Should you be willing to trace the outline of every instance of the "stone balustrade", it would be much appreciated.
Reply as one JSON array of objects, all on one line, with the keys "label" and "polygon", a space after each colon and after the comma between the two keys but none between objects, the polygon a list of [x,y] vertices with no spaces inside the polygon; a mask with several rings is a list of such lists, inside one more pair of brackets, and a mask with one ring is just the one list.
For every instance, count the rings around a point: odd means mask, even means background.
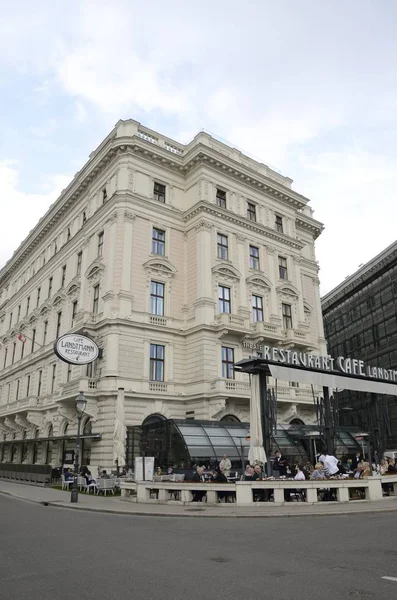
[{"label": "stone balustrade", "polygon": [[[193,493],[197,491],[205,491],[207,504],[216,504],[219,500],[219,493],[227,492],[237,505],[247,506],[256,504],[256,496],[263,490],[273,494],[274,502],[271,504],[280,505],[285,504],[285,491],[293,492],[298,489],[302,491],[308,504],[317,504],[319,492],[326,490],[335,490],[337,502],[349,502],[350,498],[349,490],[361,489],[362,494],[361,498],[370,501],[376,501],[383,498],[382,483],[394,483],[394,493],[397,494],[397,477],[388,477],[374,476],[357,480],[347,479],[312,480],[308,481],[283,480],[279,479],[251,482],[253,481],[222,484],[214,483],[164,482],[121,482],[121,494],[125,499],[132,491],[136,492],[136,501],[144,503],[162,503],[175,502],[186,505],[192,501]],[[152,498],[154,490],[156,498]]]}]

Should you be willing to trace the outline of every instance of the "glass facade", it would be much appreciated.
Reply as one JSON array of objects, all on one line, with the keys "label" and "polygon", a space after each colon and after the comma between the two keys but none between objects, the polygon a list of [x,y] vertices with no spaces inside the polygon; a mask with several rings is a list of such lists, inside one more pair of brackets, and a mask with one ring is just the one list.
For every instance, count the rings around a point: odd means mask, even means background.
[{"label": "glass facade", "polygon": [[[397,370],[397,259],[391,255],[369,271],[354,285],[349,285],[342,295],[323,299],[323,311],[325,334],[328,345],[328,351],[333,357],[348,356],[364,360],[368,365]],[[339,407],[339,418],[342,425],[359,427],[361,431],[370,433],[371,447],[381,453],[386,449],[397,449],[397,403],[395,397],[360,393],[345,390],[338,393]]]},{"label": "glass facade", "polygon": [[[215,466],[226,453],[232,464],[232,469],[241,469],[242,458],[247,462],[250,442],[246,439],[249,434],[249,424],[228,421],[165,420],[159,416],[148,419],[142,426],[127,427],[127,465],[133,468],[135,457],[142,456],[142,451],[145,450],[145,456],[155,456],[156,467],[180,469],[191,469],[195,465]],[[304,462],[311,459],[315,449],[321,451],[318,432],[314,426],[291,424],[278,426],[276,434],[272,437],[272,456],[278,448],[285,454],[291,463]],[[336,449],[338,456],[354,454],[358,447],[351,431],[342,431],[337,434]],[[317,444],[312,440],[317,440]]]}]

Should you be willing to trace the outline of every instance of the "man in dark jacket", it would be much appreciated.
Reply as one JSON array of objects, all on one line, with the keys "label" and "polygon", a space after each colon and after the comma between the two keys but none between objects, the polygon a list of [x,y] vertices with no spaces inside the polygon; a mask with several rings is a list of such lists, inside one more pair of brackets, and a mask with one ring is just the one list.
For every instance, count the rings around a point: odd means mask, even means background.
[{"label": "man in dark jacket", "polygon": [[281,476],[286,476],[287,472],[287,468],[288,462],[285,456],[284,457],[278,449],[275,454],[275,456],[273,464],[273,470],[278,471],[280,477]]},{"label": "man in dark jacket", "polygon": [[[197,467],[197,469],[192,476],[192,482],[195,483],[205,482],[204,471],[204,467]],[[193,497],[192,501],[195,502],[200,502],[202,501],[204,496],[206,496],[206,491],[204,490],[198,490],[193,492]]]}]

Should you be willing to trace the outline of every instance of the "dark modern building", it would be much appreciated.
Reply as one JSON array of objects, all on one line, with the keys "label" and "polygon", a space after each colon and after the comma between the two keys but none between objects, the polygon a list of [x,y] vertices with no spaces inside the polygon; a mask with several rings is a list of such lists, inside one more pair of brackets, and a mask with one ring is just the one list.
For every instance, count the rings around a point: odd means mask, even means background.
[{"label": "dark modern building", "polygon": [[[333,356],[348,356],[364,360],[367,364],[388,369],[397,369],[397,242],[395,242],[349,277],[322,298],[322,307],[326,338],[328,345],[328,353]],[[387,449],[397,449],[397,397],[377,395],[348,391],[337,391],[336,398],[340,425],[357,426],[370,436],[371,447],[380,453]]]}]

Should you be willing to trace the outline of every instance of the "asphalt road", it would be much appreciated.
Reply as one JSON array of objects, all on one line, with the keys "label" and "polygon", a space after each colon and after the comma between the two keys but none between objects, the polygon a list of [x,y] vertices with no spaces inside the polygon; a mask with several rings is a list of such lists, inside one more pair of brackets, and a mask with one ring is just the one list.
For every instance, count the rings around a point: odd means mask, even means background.
[{"label": "asphalt road", "polygon": [[395,513],[375,515],[264,519],[164,518],[111,515],[47,507],[0,496],[0,598],[10,600],[114,600],[196,600],[200,599],[217,600],[317,600],[390,599],[397,596],[397,582],[384,580],[383,576],[397,577],[397,520]]}]

